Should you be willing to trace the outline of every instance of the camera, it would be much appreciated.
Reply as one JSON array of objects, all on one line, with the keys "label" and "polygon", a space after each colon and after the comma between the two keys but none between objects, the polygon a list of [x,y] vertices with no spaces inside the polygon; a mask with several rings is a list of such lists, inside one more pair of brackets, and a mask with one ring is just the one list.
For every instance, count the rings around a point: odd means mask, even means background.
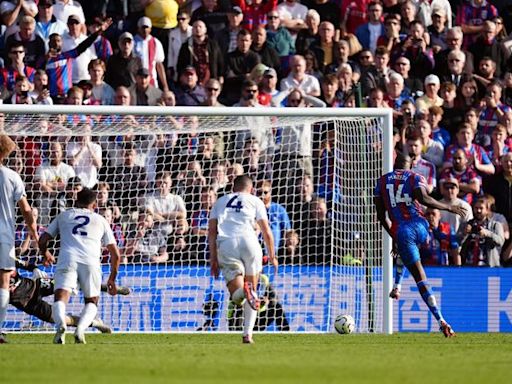
[{"label": "camera", "polygon": [[21,91],[20,95],[22,96],[20,97],[27,98],[28,96],[28,92],[26,89],[25,91]]},{"label": "camera", "polygon": [[478,235],[480,232],[482,228],[482,225],[480,224],[476,224],[472,225],[471,229],[471,233],[474,234]]}]

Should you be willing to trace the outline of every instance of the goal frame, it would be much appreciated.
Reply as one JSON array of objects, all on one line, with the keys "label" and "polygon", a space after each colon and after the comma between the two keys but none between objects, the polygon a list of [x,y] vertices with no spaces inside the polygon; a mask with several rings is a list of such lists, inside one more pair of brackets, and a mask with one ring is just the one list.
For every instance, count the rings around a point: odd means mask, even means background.
[{"label": "goal frame", "polygon": [[[154,116],[246,116],[255,117],[265,116],[286,117],[303,117],[362,118],[382,118],[382,173],[392,172],[393,164],[393,149],[392,142],[393,120],[391,108],[281,108],[261,107],[257,108],[239,107],[178,107],[156,106],[105,106],[45,105],[12,105],[2,104],[0,108],[0,113],[9,114],[66,114],[131,115]],[[383,286],[382,298],[383,318],[382,334],[393,334],[393,304],[388,295],[392,287],[393,267],[391,252],[392,246],[391,237],[383,230],[382,250],[383,258],[382,262]],[[147,133],[149,131],[133,129],[133,133]],[[79,132],[73,132],[73,135],[80,136]]]}]

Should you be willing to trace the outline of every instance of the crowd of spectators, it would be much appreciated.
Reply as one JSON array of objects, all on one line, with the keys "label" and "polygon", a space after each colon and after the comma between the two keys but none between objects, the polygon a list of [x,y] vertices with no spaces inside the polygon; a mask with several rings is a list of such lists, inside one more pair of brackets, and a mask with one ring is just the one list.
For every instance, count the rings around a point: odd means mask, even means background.
[{"label": "crowd of spectators", "polygon": [[[31,104],[188,106],[295,107],[376,107],[393,109],[395,145],[413,156],[413,169],[426,177],[429,191],[440,199],[469,205],[468,217],[461,219],[444,212],[428,211],[432,241],[421,250],[428,265],[508,266],[512,259],[509,225],[512,221],[512,34],[511,2],[500,0],[302,0],[104,0],[92,1],[60,0],[5,0],[0,2],[0,100],[5,104]],[[331,205],[341,198],[332,183],[332,166],[336,153],[333,129],[305,124],[268,130],[253,117],[246,132],[197,134],[200,118],[159,117],[157,122],[172,127],[191,127],[189,134],[163,134],[102,136],[93,135],[97,116],[40,116],[40,136],[15,136],[19,149],[9,163],[25,177],[42,229],[54,215],[67,206],[81,185],[100,191],[99,211],[111,222],[126,262],[207,261],[207,215],[216,198],[230,191],[230,182],[236,174],[247,173],[257,181],[257,192],[267,206],[279,256],[284,263],[319,263],[331,259]],[[134,127],[144,123],[133,116],[108,116],[106,123]],[[26,231],[19,229],[19,247],[30,254]],[[1,128],[14,133],[14,126],[6,126],[1,116]]]}]

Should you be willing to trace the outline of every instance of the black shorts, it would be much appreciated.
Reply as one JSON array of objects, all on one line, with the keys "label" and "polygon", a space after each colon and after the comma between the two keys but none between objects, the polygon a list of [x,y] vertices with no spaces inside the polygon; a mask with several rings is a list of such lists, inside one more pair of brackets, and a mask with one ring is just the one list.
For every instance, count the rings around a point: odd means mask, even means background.
[{"label": "black shorts", "polygon": [[[20,310],[28,314],[36,317],[46,322],[53,323],[52,314],[52,308],[50,304],[43,299],[43,297],[48,296],[50,290],[53,291],[53,287],[49,288],[45,282],[50,279],[39,279],[35,281],[36,287],[32,298],[24,305],[18,302],[11,302],[11,304]],[[42,285],[41,280],[45,281]]]}]

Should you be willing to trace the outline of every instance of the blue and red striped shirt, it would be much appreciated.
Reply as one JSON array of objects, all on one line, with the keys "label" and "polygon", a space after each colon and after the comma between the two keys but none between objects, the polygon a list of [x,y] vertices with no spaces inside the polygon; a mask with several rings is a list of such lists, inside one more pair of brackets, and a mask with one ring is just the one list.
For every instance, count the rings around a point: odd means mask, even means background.
[{"label": "blue and red striped shirt", "polygon": [[374,190],[374,196],[382,199],[386,210],[393,225],[391,226],[395,229],[400,225],[406,222],[419,218],[424,218],[422,207],[413,197],[413,191],[418,188],[422,187],[427,191],[427,184],[424,177],[409,170],[395,170],[380,177]]},{"label": "blue and red striped shirt", "polygon": [[[16,77],[21,74],[12,67],[6,67],[0,69],[0,87],[3,87],[10,91],[14,91]],[[32,84],[34,81],[34,76],[36,71],[33,67],[25,66],[23,75],[27,77]]]},{"label": "blue and red striped shirt", "polygon": [[448,251],[456,249],[460,246],[459,245],[456,238],[456,233],[449,223],[444,222],[440,222],[438,228],[433,228],[429,226],[429,238],[427,242],[421,245],[420,250],[421,260],[423,265],[439,266],[442,265],[444,266],[449,265],[449,256]]}]

